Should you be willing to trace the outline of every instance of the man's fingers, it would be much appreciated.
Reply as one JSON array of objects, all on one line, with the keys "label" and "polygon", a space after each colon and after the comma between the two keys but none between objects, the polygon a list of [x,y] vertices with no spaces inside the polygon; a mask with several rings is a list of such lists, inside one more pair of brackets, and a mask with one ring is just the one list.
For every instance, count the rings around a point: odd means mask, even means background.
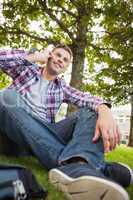
[{"label": "man's fingers", "polygon": [[102,135],[104,147],[105,154],[106,153],[110,151],[110,145],[109,136],[107,130],[103,129],[105,130],[100,130],[102,131]]},{"label": "man's fingers", "polygon": [[96,126],[95,133],[95,134],[92,141],[95,143],[99,138],[101,135],[102,134],[103,143],[104,147],[104,152],[106,153],[110,151],[110,143],[108,131],[104,128],[101,128],[101,131],[98,126]]},{"label": "man's fingers", "polygon": [[117,133],[117,138],[116,141],[117,139],[117,144],[120,144],[121,137],[121,133],[119,127],[117,125],[116,129]]},{"label": "man's fingers", "polygon": [[118,145],[120,144],[120,132],[118,126],[116,124],[115,135],[114,133],[115,144]]},{"label": "man's fingers", "polygon": [[107,132],[110,132],[108,133],[109,135],[110,149],[111,150],[113,150],[116,146],[116,130],[115,129],[111,129]]},{"label": "man's fingers", "polygon": [[100,131],[97,125],[96,124],[95,132],[94,136],[92,140],[94,143],[99,139],[100,135]]},{"label": "man's fingers", "polygon": [[109,152],[111,150],[115,149],[118,143],[119,145],[120,141],[120,133],[119,129],[117,125],[113,119],[112,117],[109,122],[108,118],[106,123],[105,124],[105,120],[103,116],[102,115],[100,116],[99,117],[97,121],[96,127],[95,134],[93,138],[93,142],[96,142],[101,135],[102,137],[104,146],[104,150],[105,152]]},{"label": "man's fingers", "polygon": [[51,52],[49,52],[49,57],[53,57],[53,53]]},{"label": "man's fingers", "polygon": [[115,129],[111,129],[108,131],[109,133],[110,149],[111,150],[112,150],[116,148],[116,147],[120,142],[120,132],[118,126],[117,125],[113,128]]}]

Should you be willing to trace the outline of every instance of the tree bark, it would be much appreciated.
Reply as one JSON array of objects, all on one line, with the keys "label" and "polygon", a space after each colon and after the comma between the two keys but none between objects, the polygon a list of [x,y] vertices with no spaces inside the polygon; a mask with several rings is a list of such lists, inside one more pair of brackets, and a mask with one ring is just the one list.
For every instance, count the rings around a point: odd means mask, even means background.
[{"label": "tree bark", "polygon": [[[70,85],[75,88],[81,91],[82,90],[83,76],[84,65],[85,55],[85,49],[86,45],[85,45],[84,41],[79,43],[77,40],[77,44],[76,44],[72,46],[73,56],[73,63],[71,77]],[[69,105],[67,111],[67,115],[68,115],[75,111],[76,109],[76,107],[71,105]]]},{"label": "tree bark", "polygon": [[133,94],[131,97],[131,110],[130,123],[130,132],[129,139],[128,146],[133,147]]}]

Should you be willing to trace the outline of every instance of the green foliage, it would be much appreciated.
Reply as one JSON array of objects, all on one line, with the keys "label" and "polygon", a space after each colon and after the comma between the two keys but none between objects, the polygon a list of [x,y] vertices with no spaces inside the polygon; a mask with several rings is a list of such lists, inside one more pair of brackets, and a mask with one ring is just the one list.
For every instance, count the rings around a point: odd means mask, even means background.
[{"label": "green foliage", "polygon": [[[58,0],[42,1],[44,0],[3,0],[3,8],[2,12],[5,18],[5,22],[0,25],[0,46],[6,45],[17,48],[18,47],[30,48],[35,47],[44,48],[47,44],[51,43],[55,44],[59,42],[64,42],[71,46],[74,52],[74,71],[78,71],[75,76],[79,75],[79,79],[81,79],[83,67],[82,68],[85,56],[88,61],[88,67],[89,77],[92,81],[91,85],[84,86],[84,88],[96,94],[104,96],[110,100],[115,100],[115,102],[124,103],[128,101],[131,94],[131,90],[133,86],[132,72],[133,64],[133,27],[132,23],[133,15],[133,5],[132,1],[118,0],[113,1],[109,0],[100,0],[96,2],[92,0],[78,0],[74,1]],[[31,23],[36,22],[38,23],[38,29],[31,28]],[[97,66],[98,64],[102,65],[101,70],[97,70]],[[102,32],[101,29],[97,27],[102,27]],[[95,25],[96,28],[92,30]],[[81,61],[81,55],[83,58]],[[73,75],[72,78],[76,78]],[[77,86],[76,82],[75,86]]]},{"label": "green foliage", "polygon": [[[114,103],[126,103],[130,101],[130,96],[133,95],[133,80],[132,76],[133,72],[133,26],[132,22],[133,16],[133,2],[131,1],[118,0],[114,1],[106,0],[101,2],[101,7],[103,11],[101,20],[98,22],[100,26],[104,28],[104,34],[100,37],[95,34],[95,41],[94,48],[90,51],[88,55],[88,60],[90,57],[89,70],[93,75],[92,81],[91,85],[86,85],[84,88],[96,94],[100,94],[110,100],[113,100]],[[97,64],[102,63],[101,69],[97,71]]]},{"label": "green foliage", "polygon": [[[95,2],[96,1],[82,1],[78,0],[74,1],[58,0],[46,1],[38,0],[22,0],[24,1],[16,0],[3,0],[3,14],[5,18],[5,22],[0,27],[0,42],[1,46],[6,45],[17,48],[18,47],[23,47],[27,48],[38,47],[38,43],[40,43],[39,48],[43,48],[49,43],[57,43],[60,41],[71,45],[76,55],[74,58],[76,60],[75,64],[81,63],[80,59],[80,54],[78,50],[80,47],[81,52],[85,51],[85,55],[88,60],[88,72],[93,76],[92,80],[95,86],[94,86],[92,91],[92,83],[84,88],[94,93],[102,95],[109,99],[115,100],[116,103],[120,102],[124,103],[129,100],[129,98],[133,84],[132,74],[133,62],[133,29],[132,25],[133,11],[133,5],[132,1],[117,0],[115,1],[107,0]],[[92,27],[97,24],[105,29],[103,35],[98,34],[97,30],[91,31]],[[31,22],[38,22],[39,24],[37,30],[31,29]],[[104,63],[101,71],[97,73],[96,64]],[[111,79],[107,84],[107,78]]]},{"label": "green foliage", "polygon": [[[75,23],[73,19],[71,17],[67,17],[65,12],[60,8],[59,7],[60,3],[63,7],[63,2],[61,1],[57,3],[57,1],[49,1],[47,6],[49,7],[46,9],[51,9],[50,16],[49,16],[45,10],[45,2],[43,1],[39,1],[33,0],[29,1],[25,0],[21,1],[22,0],[14,0],[8,1],[4,0],[3,3],[3,14],[5,18],[5,22],[1,27],[1,33],[4,33],[4,42],[12,47],[24,47],[28,48],[29,45],[34,41],[34,46],[36,42],[37,43],[41,43],[42,47],[44,42],[46,46],[47,41],[45,33],[52,33],[51,43],[53,40],[54,42],[59,41],[64,37],[69,40],[69,37],[64,34],[62,34],[62,31],[60,27],[57,23],[53,23],[55,22],[54,18],[61,20],[64,25],[65,26],[69,26],[72,24],[70,23]],[[41,24],[40,25],[39,30],[34,30],[36,31],[31,30],[30,26],[32,21],[36,21]],[[0,37],[0,42],[3,46],[3,42]],[[34,35],[38,37],[38,40],[36,37],[34,40]],[[45,39],[40,41],[40,37]],[[30,38],[28,34],[32,35],[31,36]],[[60,34],[60,38],[58,38],[59,36]],[[54,16],[56,17],[51,17]],[[28,42],[27,40],[28,37]]]},{"label": "green foliage", "polygon": [[[88,42],[92,38],[92,34],[88,35],[88,30],[92,28],[93,22],[93,17],[94,13],[96,14],[95,8],[96,4],[94,0],[75,0],[77,1],[57,0],[48,1],[42,0],[8,0],[3,0],[3,7],[2,11],[4,18],[4,22],[0,24],[0,46],[9,46],[14,48],[18,48],[23,47],[29,49],[33,47],[39,48],[40,50],[44,48],[47,44],[56,44],[62,42],[70,45],[72,49],[74,54],[73,67],[71,83],[76,88],[81,89],[82,81],[83,67],[85,56],[85,50],[88,46]],[[32,27],[33,23],[37,23],[36,29]],[[78,73],[78,78],[76,77]]]},{"label": "green foliage", "polygon": [[0,71],[0,90],[3,89],[8,86],[11,82],[11,80],[7,75]]},{"label": "green foliage", "polygon": [[[88,25],[91,24],[91,18],[94,11],[94,1],[82,1],[78,0],[73,2],[74,1],[69,1],[63,0],[59,1],[55,0],[54,1],[32,0],[28,1],[26,0],[20,1],[22,0],[3,0],[3,8],[2,12],[5,19],[5,22],[0,26],[0,30],[2,37],[0,37],[0,42],[1,46],[5,45],[9,45],[12,47],[28,47],[34,40],[34,45],[39,42],[43,47],[43,43],[47,44],[48,43],[56,43],[60,41],[70,44],[74,43],[76,38],[78,38],[80,32],[82,33],[81,27],[87,29]],[[35,30],[36,31],[31,30],[30,26],[32,21],[36,21],[40,24],[39,29]],[[47,34],[48,36],[49,39],[47,39]],[[28,37],[28,42],[26,41]],[[80,39],[83,40],[83,38]]]}]

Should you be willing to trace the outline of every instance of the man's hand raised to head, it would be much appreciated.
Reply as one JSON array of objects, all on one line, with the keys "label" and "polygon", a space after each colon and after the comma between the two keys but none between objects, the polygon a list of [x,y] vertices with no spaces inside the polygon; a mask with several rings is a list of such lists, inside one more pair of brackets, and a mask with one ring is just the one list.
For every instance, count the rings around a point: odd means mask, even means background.
[{"label": "man's hand raised to head", "polygon": [[38,51],[34,53],[32,53],[28,55],[25,56],[25,59],[31,62],[38,62],[42,64],[46,64],[48,60],[49,57],[51,57],[51,50],[48,48],[44,49],[43,51],[39,52]]},{"label": "man's hand raised to head", "polygon": [[95,134],[93,138],[93,142],[96,142],[99,138],[101,136],[103,140],[104,148],[105,153],[109,152],[111,150],[115,149],[116,145],[120,143],[120,132],[118,127],[114,119],[111,110],[104,104],[102,104],[98,106],[98,117],[96,125]]}]

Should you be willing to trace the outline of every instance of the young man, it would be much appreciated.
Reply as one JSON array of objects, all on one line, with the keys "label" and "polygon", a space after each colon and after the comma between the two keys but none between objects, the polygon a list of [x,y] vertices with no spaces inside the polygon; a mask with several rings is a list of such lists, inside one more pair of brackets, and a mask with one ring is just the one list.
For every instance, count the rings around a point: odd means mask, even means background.
[{"label": "young man", "polygon": [[[73,56],[71,50],[66,45],[58,45],[51,52],[47,49],[41,52],[31,54],[22,50],[0,51],[0,66],[2,70],[12,77],[13,82],[11,86],[0,94],[0,130],[6,133],[9,138],[22,149],[27,152],[32,152],[46,168],[50,169],[49,176],[50,182],[57,186],[60,190],[64,192],[69,199],[73,200],[90,199],[95,200],[99,199],[129,200],[128,193],[122,188],[129,186],[132,181],[133,177],[132,171],[129,167],[122,164],[114,163],[106,163],[104,160],[104,153],[114,149],[120,140],[120,134],[117,126],[112,116],[110,109],[110,104],[98,98],[86,93],[81,92],[67,85],[58,75],[66,70],[71,62]],[[63,102],[75,104],[80,110],[71,116],[57,123],[54,120],[56,113]],[[39,68],[38,62],[47,64],[45,68]]]}]

